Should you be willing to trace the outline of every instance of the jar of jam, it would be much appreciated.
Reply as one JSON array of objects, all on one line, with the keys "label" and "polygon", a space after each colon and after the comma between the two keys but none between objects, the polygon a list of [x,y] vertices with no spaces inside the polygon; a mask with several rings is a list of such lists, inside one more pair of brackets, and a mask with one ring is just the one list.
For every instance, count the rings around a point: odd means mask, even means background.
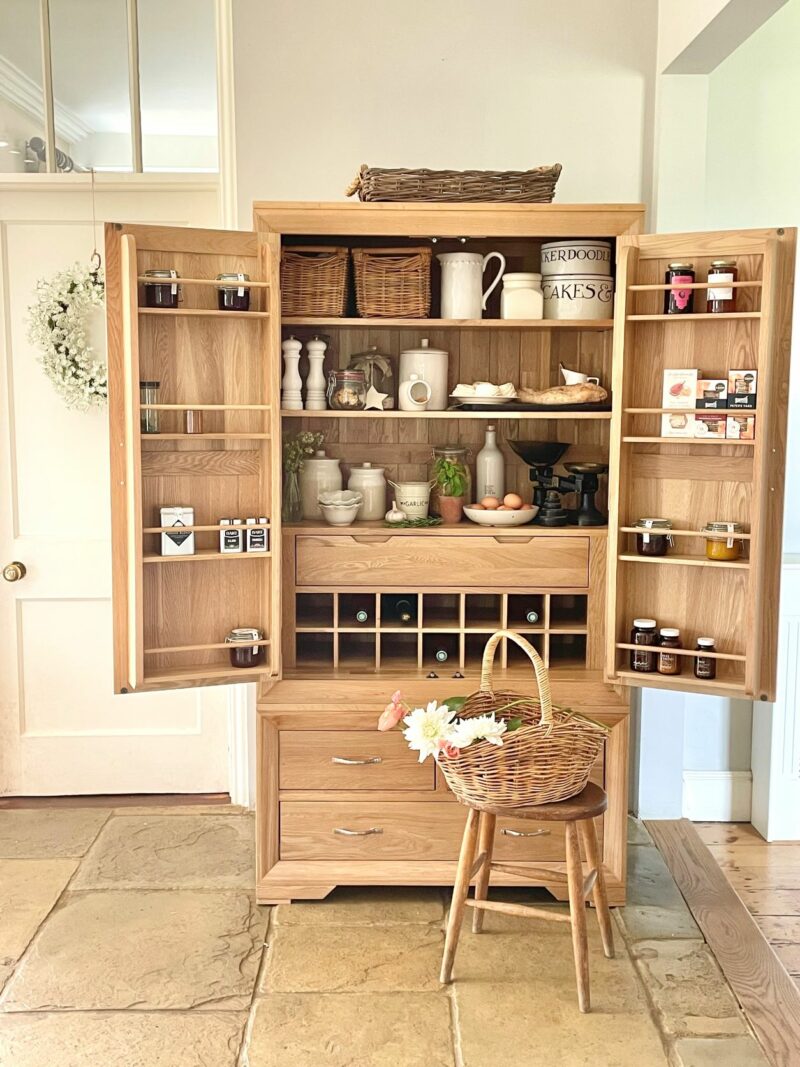
[{"label": "jar of jam", "polygon": [[664,314],[689,314],[693,313],[694,289],[681,287],[695,283],[695,272],[693,264],[689,263],[674,262],[669,264],[665,276],[665,283],[672,287],[665,292],[664,309]]},{"label": "jar of jam", "polygon": [[742,524],[736,522],[714,521],[706,524],[702,531],[706,536],[706,555],[709,560],[730,562],[738,559],[741,555],[743,542],[734,535],[743,532]]},{"label": "jar of jam", "polygon": [[[700,655],[695,658],[694,665],[694,674],[698,679],[713,680],[716,676],[716,659],[706,656]],[[708,637],[697,637],[696,650],[700,652],[713,652],[715,647],[715,642],[714,638]]]},{"label": "jar of jam", "polygon": [[656,620],[652,619],[641,618],[633,620],[633,627],[631,634],[630,643],[641,647],[630,651],[630,666],[633,671],[645,673],[650,673],[656,671],[656,659],[657,653],[650,649],[656,645]]},{"label": "jar of jam", "polygon": [[665,556],[669,547],[673,547],[673,539],[669,532],[672,528],[672,522],[664,518],[640,518],[634,524],[637,530],[636,537],[636,549],[639,556],[658,557]]},{"label": "jar of jam", "polygon": [[340,369],[331,371],[328,380],[327,397],[330,408],[336,410],[361,410],[365,408],[367,390],[365,372],[361,370]]},{"label": "jar of jam", "polygon": [[658,673],[665,675],[679,675],[681,671],[681,657],[668,650],[680,648],[680,630],[673,628],[662,628],[659,633],[659,638],[658,642],[659,648],[657,668]]},{"label": "jar of jam", "polygon": [[242,273],[225,273],[217,275],[217,282],[238,283],[233,285],[218,286],[218,305],[220,310],[248,311],[250,306],[250,288],[244,284],[250,280],[249,275]]},{"label": "jar of jam", "polygon": [[714,313],[733,312],[736,308],[736,289],[730,286],[730,283],[736,281],[738,277],[738,268],[735,261],[720,259],[711,261],[708,274],[709,287],[707,291],[707,312]]},{"label": "jar of jam", "polygon": [[145,305],[150,308],[177,309],[180,297],[180,288],[175,280],[179,277],[178,272],[173,269],[166,268],[146,270],[143,275],[148,279],[153,279],[144,282],[145,298]]},{"label": "jar of jam", "polygon": [[263,639],[263,632],[256,628],[242,627],[232,629],[225,638],[225,643],[230,645],[229,653],[232,666],[238,668],[250,668],[258,666],[264,660],[264,646],[251,643]]}]

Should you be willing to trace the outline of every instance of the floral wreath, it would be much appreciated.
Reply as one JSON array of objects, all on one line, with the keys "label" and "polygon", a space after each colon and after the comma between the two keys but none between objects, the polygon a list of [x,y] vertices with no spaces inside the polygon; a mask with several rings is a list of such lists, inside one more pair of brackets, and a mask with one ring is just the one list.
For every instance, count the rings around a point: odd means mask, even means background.
[{"label": "floral wreath", "polygon": [[105,405],[108,394],[107,366],[89,345],[87,335],[87,318],[92,309],[103,306],[105,297],[105,283],[99,255],[95,254],[88,265],[75,264],[72,268],[59,272],[50,279],[38,280],[36,287],[36,299],[29,309],[29,340],[43,351],[39,359],[47,376],[68,406],[82,410]]}]

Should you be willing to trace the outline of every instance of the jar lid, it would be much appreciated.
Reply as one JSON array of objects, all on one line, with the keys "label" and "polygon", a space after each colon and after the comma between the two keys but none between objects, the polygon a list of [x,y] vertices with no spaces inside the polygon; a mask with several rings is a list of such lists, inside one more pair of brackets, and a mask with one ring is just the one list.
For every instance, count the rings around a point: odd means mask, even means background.
[{"label": "jar lid", "polygon": [[312,456],[304,459],[304,465],[313,464],[330,464],[339,465],[339,460],[332,457],[328,457],[324,449],[315,451]]},{"label": "jar lid", "polygon": [[660,628],[660,635],[664,637],[672,638],[676,638],[680,636],[680,631],[676,628]]},{"label": "jar lid", "polygon": [[262,640],[263,636],[262,631],[256,628],[244,627],[232,629],[225,637],[225,643],[251,643],[254,641]]},{"label": "jar lid", "polygon": [[356,383],[361,383],[365,384],[366,381],[365,372],[361,370],[342,369],[338,369],[330,372],[338,381],[348,381]]},{"label": "jar lid", "polygon": [[705,648],[709,648],[715,646],[715,639],[711,637],[697,637],[697,644]]},{"label": "jar lid", "polygon": [[166,268],[161,269],[152,269],[143,271],[146,277],[157,279],[170,279],[179,277],[177,270]]},{"label": "jar lid", "polygon": [[245,273],[221,273],[216,276],[216,281],[233,282],[246,282],[250,281],[250,276]]},{"label": "jar lid", "polygon": [[743,525],[737,522],[715,521],[711,521],[706,524],[702,531],[704,533],[710,533],[725,534],[743,532]]},{"label": "jar lid", "polygon": [[469,450],[468,447],[459,445],[438,445],[433,447],[433,452],[435,456],[463,456],[467,454]]},{"label": "jar lid", "polygon": [[534,272],[508,272],[503,275],[503,282],[512,281],[542,281],[542,274]]},{"label": "jar lid", "polygon": [[142,389],[150,388],[155,389],[160,388],[160,381],[141,381],[140,379],[139,385],[141,390]]},{"label": "jar lid", "polygon": [[668,530],[672,529],[673,524],[671,520],[664,518],[641,518],[636,520],[633,524],[635,528],[648,529],[657,529]]},{"label": "jar lid", "polygon": [[668,265],[668,269],[672,270],[681,269],[685,269],[694,270],[694,264],[689,262],[670,262]]},{"label": "jar lid", "polygon": [[418,347],[404,350],[400,355],[417,354],[427,354],[448,355],[447,351],[430,346],[429,338],[422,338]]},{"label": "jar lid", "polygon": [[360,464],[353,464],[350,466],[351,474],[358,472],[383,476],[385,468],[375,466],[370,462],[365,462]]},{"label": "jar lid", "polygon": [[718,268],[727,267],[736,267],[737,265],[736,260],[716,259],[711,261],[710,266]]},{"label": "jar lid", "polygon": [[646,629],[655,629],[657,624],[655,619],[641,618],[633,619],[633,625],[635,628]]}]

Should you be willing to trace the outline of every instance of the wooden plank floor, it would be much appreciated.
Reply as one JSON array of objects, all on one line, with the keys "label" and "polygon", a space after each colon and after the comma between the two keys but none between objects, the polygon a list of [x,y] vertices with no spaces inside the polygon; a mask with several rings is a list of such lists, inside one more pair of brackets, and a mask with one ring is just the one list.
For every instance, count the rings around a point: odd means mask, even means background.
[{"label": "wooden plank floor", "polygon": [[800,843],[766,842],[750,824],[736,823],[694,824],[698,834],[720,866],[727,879],[736,891],[796,983],[800,988]]},{"label": "wooden plank floor", "polygon": [[[784,900],[796,895],[792,890],[770,889],[771,872],[766,853],[756,851],[755,844],[741,827],[741,840],[728,840],[732,832],[719,824],[715,829],[721,840],[707,846],[693,825],[686,820],[646,822],[646,826],[664,857],[693,915],[742,1007],[772,1067],[796,1067],[800,1061],[800,991],[727,876],[732,871],[734,859],[754,861],[743,868],[758,880],[765,894],[761,904],[771,910],[784,906]],[[746,840],[750,841],[753,853],[742,853]],[[789,918],[793,916],[771,914],[770,918]],[[785,846],[799,854],[798,846]],[[789,854],[783,852],[780,867]],[[720,863],[729,864],[724,873]],[[718,850],[718,856],[711,853],[710,848]],[[794,917],[800,919],[800,907]]]}]

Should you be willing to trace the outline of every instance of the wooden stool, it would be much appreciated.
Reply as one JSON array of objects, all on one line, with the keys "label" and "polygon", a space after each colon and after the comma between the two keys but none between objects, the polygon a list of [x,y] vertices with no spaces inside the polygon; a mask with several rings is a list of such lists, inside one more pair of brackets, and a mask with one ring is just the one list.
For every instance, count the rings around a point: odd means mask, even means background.
[{"label": "wooden stool", "polygon": [[[481,932],[484,910],[569,923],[571,927],[579,1006],[582,1012],[590,1011],[589,970],[585,905],[589,894],[593,894],[605,957],[614,958],[612,926],[593,819],[606,811],[607,794],[597,785],[590,782],[579,795],[564,801],[514,809],[496,808],[488,805],[470,806],[463,836],[448,922],[440,979],[442,983],[450,983],[465,906],[474,907],[473,932]],[[546,869],[493,863],[492,856],[497,814],[505,816],[565,823],[567,880],[570,910],[569,916],[526,905],[486,900],[491,871],[513,875],[546,877],[548,882],[559,881],[564,876]],[[590,870],[585,879],[582,870],[579,834]],[[477,874],[474,899],[468,899],[469,884]]]}]

